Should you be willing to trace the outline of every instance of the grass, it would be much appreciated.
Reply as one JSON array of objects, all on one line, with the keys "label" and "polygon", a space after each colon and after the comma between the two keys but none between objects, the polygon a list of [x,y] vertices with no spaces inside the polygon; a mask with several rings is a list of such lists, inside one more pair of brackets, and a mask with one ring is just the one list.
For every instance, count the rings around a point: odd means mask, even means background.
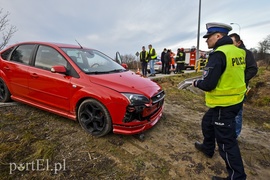
[{"label": "grass", "polygon": [[[78,123],[25,105],[21,105],[10,107],[1,107],[0,112],[0,179],[82,179],[86,178],[91,179],[169,179],[172,168],[175,168],[173,163],[159,154],[147,148],[148,144],[138,144],[138,140],[131,136],[123,136],[111,134],[103,138],[95,138],[89,135],[82,130]],[[167,103],[169,108],[175,108],[175,112],[165,111],[160,123],[158,125],[155,130],[161,131],[165,128],[172,129],[175,131],[166,132],[166,135],[173,139],[176,135],[181,133],[189,142],[199,138],[202,135],[195,132],[190,133],[190,129],[199,125],[193,122],[185,121],[179,123],[182,117],[175,117],[184,111],[188,114],[190,112],[205,112],[207,108],[204,101],[204,94],[200,92],[194,93],[188,89],[182,90],[178,89],[178,84],[185,79],[201,75],[201,73],[189,73],[162,78],[153,80],[162,86],[166,94],[165,103]],[[257,76],[251,80],[250,85],[252,88],[244,107],[244,113],[245,123],[254,125],[254,130],[261,130],[270,131],[269,84],[270,71],[260,68]],[[18,172],[10,174],[10,163],[31,162],[39,159],[47,159],[52,163],[62,162],[64,158],[67,163],[67,170],[58,174],[54,174],[50,171],[38,172]],[[269,154],[267,149],[249,144],[241,144],[243,149],[260,150],[261,154],[256,158],[251,153],[243,152],[244,155],[252,158],[246,160],[248,165],[254,168],[254,174],[256,174],[254,162],[259,162],[261,166],[269,168]],[[193,175],[199,174],[205,171],[204,166],[194,163],[191,154],[184,155],[184,154],[175,155],[172,149],[169,149],[171,156],[178,158],[175,162],[181,161],[181,157],[188,157],[186,161],[190,162],[191,167],[180,169],[185,173]],[[147,142],[152,143],[150,134]],[[134,152],[126,148],[134,148]],[[154,133],[158,134],[165,132]]]}]

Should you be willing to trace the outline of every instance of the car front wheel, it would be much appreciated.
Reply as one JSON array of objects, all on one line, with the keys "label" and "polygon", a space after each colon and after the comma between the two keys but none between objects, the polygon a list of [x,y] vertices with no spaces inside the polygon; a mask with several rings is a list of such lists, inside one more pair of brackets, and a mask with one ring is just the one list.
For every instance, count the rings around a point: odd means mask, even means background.
[{"label": "car front wheel", "polygon": [[11,96],[10,92],[7,87],[4,81],[0,78],[0,102],[7,102],[11,101],[10,95]]},{"label": "car front wheel", "polygon": [[78,112],[78,120],[81,126],[89,133],[94,136],[100,137],[105,135],[111,131],[112,127],[111,117],[110,116],[108,111],[104,105],[98,101],[94,99],[88,99],[84,101],[83,101],[79,107]]}]

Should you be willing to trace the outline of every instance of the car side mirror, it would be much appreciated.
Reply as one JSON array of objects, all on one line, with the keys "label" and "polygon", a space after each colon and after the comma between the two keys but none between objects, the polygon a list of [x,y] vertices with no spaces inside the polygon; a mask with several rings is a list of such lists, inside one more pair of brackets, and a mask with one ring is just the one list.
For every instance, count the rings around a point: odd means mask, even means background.
[{"label": "car side mirror", "polygon": [[127,64],[122,62],[122,60],[121,56],[119,52],[116,52],[116,56],[115,61],[119,64],[126,69],[128,69],[128,65]]},{"label": "car side mirror", "polygon": [[53,66],[51,69],[51,72],[54,73],[66,74],[67,72],[66,68],[64,67],[66,66],[58,65],[57,66]]},{"label": "car side mirror", "polygon": [[119,52],[116,52],[116,56],[115,60],[118,64],[122,64],[122,60],[121,56]]}]

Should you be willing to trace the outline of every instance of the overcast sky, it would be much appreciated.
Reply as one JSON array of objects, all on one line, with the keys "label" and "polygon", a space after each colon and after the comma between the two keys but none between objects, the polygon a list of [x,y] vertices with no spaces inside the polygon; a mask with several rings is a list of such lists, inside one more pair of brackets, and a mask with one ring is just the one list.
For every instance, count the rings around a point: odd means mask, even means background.
[{"label": "overcast sky", "polygon": [[[134,54],[141,51],[141,47],[151,43],[159,55],[165,47],[176,51],[178,47],[190,48],[192,46],[197,46],[198,17],[199,7],[199,0],[109,0],[20,0],[0,0],[0,7],[5,12],[10,12],[9,20],[11,24],[16,26],[18,30],[11,39],[9,45],[19,42],[26,41],[44,41],[76,44],[75,39],[83,46],[91,48],[97,49],[114,58],[116,50],[123,54]],[[258,42],[264,40],[270,33],[270,0],[264,0],[256,1],[238,0],[201,0],[200,48],[202,50],[208,50],[205,40],[202,37],[206,32],[205,24],[209,22],[236,23],[232,25],[233,29],[230,33],[235,32],[240,33],[241,37],[248,48],[258,48]]]}]

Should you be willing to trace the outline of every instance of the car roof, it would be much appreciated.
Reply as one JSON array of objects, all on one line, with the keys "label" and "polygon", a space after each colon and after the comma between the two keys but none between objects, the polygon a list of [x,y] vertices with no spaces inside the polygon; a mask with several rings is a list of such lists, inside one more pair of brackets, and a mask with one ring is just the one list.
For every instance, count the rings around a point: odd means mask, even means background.
[{"label": "car roof", "polygon": [[[28,41],[26,42],[22,42],[9,46],[12,47],[10,46],[15,46],[23,44],[34,44],[47,45],[60,48],[82,48],[82,47],[78,45],[68,44],[63,43],[51,42],[34,41]],[[91,49],[89,48],[84,48],[83,46],[83,49]]]}]

